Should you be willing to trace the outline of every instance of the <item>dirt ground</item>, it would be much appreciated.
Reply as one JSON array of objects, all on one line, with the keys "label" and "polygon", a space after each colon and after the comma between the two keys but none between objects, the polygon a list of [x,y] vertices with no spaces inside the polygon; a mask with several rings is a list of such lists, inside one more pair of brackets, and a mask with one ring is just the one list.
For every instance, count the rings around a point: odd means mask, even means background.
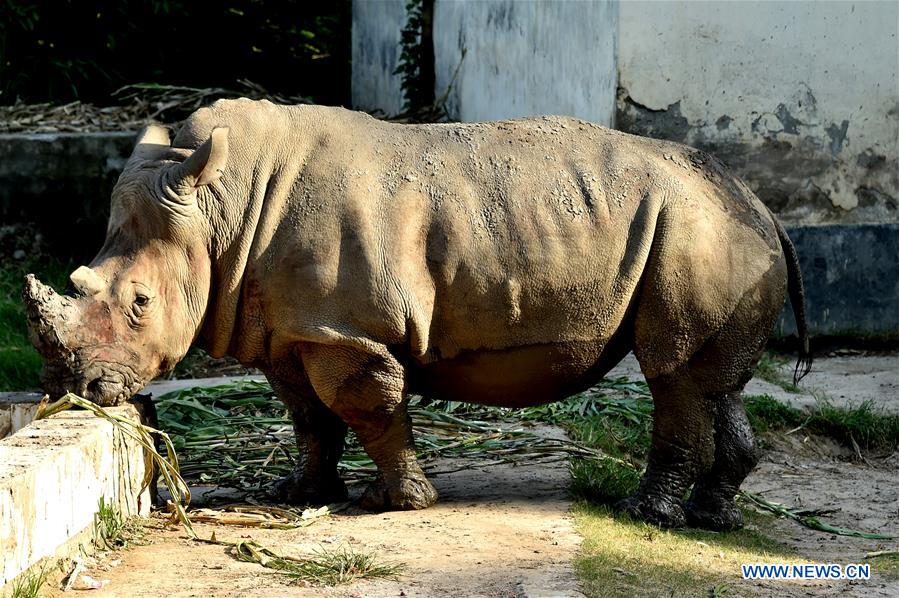
[{"label": "dirt ground", "polygon": [[[198,532],[207,537],[214,529],[219,539],[251,538],[281,553],[300,555],[320,547],[331,549],[347,545],[359,550],[375,551],[385,559],[406,564],[399,581],[365,581],[330,589],[300,587],[254,564],[236,561],[223,547],[193,544],[178,530],[152,530],[147,544],[107,555],[90,573],[111,583],[92,595],[97,596],[360,596],[579,596],[577,581],[571,565],[580,543],[571,521],[566,488],[570,477],[564,464],[478,467],[432,478],[442,498],[435,507],[419,512],[371,514],[350,509],[296,530],[264,530],[196,525]],[[836,510],[822,518],[830,524],[866,531],[899,535],[899,455],[868,455],[862,460],[850,450],[797,433],[769,442],[762,460],[743,488],[791,506]],[[899,411],[899,356],[838,356],[819,359],[798,396],[762,380],[753,380],[747,389],[748,394],[770,394],[795,404],[809,404],[822,390],[837,404],[869,400],[892,411]],[[896,542],[846,538],[809,530],[779,519],[768,532],[813,562],[862,563],[865,552],[896,546]],[[899,581],[876,577],[866,582],[836,582],[805,586],[762,582],[750,593],[764,595],[824,596],[834,595],[899,596]],[[636,362],[631,355],[609,375],[640,378]],[[454,469],[460,464],[446,461],[439,469]],[[546,434],[560,434],[559,429],[543,428]],[[782,366],[786,378],[790,365]]]},{"label": "dirt ground", "polygon": [[[807,440],[800,436],[789,436],[778,440],[768,447],[760,463],[743,485],[744,490],[765,496],[768,500],[792,506],[830,511],[820,519],[834,526],[899,537],[899,453],[880,458],[868,457],[866,462],[858,461],[851,451],[825,440]],[[802,556],[816,563],[864,563],[866,552],[897,547],[897,540],[872,540],[833,535],[807,529],[787,520],[775,520],[773,529],[765,532],[794,549]],[[792,587],[782,584],[764,584],[775,596],[830,596],[845,595],[899,597],[899,579],[886,579],[875,572],[871,580],[855,582],[837,581],[817,584],[813,587]]]},{"label": "dirt ground", "polygon": [[[374,514],[351,509],[314,522],[311,526],[292,530],[265,530],[195,524],[200,537],[208,537],[214,530],[219,540],[236,540],[249,537],[281,554],[304,555],[320,547],[331,550],[348,545],[357,550],[376,552],[382,560],[404,564],[404,573],[398,581],[363,581],[337,588],[303,587],[290,584],[285,578],[253,564],[240,562],[228,555],[225,547],[199,544],[187,540],[180,529],[150,531],[147,544],[106,556],[90,574],[111,583],[91,596],[168,597],[307,596],[375,597],[400,596],[580,596],[571,563],[580,541],[573,529],[567,497],[568,473],[565,463],[518,466],[504,465],[483,467],[432,477],[441,501],[427,511]],[[448,461],[438,464],[438,471],[458,468],[461,463]],[[541,432],[558,436],[561,430],[546,427]]]}]

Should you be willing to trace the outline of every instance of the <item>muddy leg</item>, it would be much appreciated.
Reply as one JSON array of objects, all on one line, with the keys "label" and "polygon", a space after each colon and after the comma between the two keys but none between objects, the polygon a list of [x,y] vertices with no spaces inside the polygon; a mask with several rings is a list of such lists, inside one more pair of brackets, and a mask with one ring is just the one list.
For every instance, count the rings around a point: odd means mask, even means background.
[{"label": "muddy leg", "polygon": [[647,380],[655,402],[652,439],[646,472],[635,495],[618,502],[617,508],[631,515],[664,527],[680,527],[686,524],[682,499],[697,477],[711,466],[714,454],[712,405],[701,388],[693,380],[688,369],[685,367],[675,373]]},{"label": "muddy leg", "polygon": [[388,353],[375,355],[346,347],[317,345],[303,350],[303,360],[312,383],[322,400],[352,428],[366,451],[378,467],[377,479],[366,488],[360,505],[369,510],[408,510],[425,508],[437,501],[437,492],[426,478],[416,460],[410,420],[404,395],[405,374],[400,364]]},{"label": "muddy leg", "polygon": [[723,396],[717,404],[715,420],[715,459],[712,468],[696,482],[690,499],[686,507],[687,521],[692,526],[715,530],[726,530],[737,529],[743,526],[742,512],[735,504],[734,499],[742,482],[758,462],[758,456],[751,427],[738,392],[732,392]]},{"label": "muddy leg", "polygon": [[276,498],[283,502],[300,505],[315,504],[324,504],[346,500],[347,490],[337,471],[338,460],[342,456],[347,425],[320,401],[309,384],[291,385],[269,378],[276,395],[286,404],[291,415],[299,453],[299,457],[294,470],[275,485],[274,492]]}]

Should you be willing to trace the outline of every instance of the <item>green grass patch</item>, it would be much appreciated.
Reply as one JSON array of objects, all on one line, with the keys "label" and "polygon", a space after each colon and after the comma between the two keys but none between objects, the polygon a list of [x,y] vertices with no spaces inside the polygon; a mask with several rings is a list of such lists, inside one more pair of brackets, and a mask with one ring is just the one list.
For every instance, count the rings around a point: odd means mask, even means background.
[{"label": "green grass patch", "polygon": [[862,449],[891,451],[899,449],[899,415],[888,413],[878,408],[869,400],[858,405],[836,406],[825,400],[820,400],[815,408],[809,411],[804,411],[780,402],[768,395],[743,396],[749,419],[756,433],[763,434],[773,430],[799,428],[810,433],[829,437],[851,448],[855,443]]},{"label": "green grass patch", "polygon": [[823,400],[816,408],[807,427],[812,431],[829,436],[846,445],[858,444],[861,448],[893,451],[899,449],[899,415],[887,413],[877,407],[869,400],[857,406],[837,407]]},{"label": "green grass patch", "polygon": [[44,565],[41,569],[31,571],[19,576],[12,584],[10,598],[38,598],[47,580],[47,573]]},{"label": "green grass patch", "polygon": [[93,534],[94,545],[98,548],[109,550],[125,547],[141,534],[142,527],[137,519],[124,516],[114,504],[107,503],[105,498],[101,496],[97,512],[94,517]]},{"label": "green grass patch", "polygon": [[744,513],[751,526],[734,532],[718,533],[690,530],[677,531],[663,530],[616,513],[605,507],[579,502],[572,508],[576,525],[584,540],[574,565],[582,582],[582,590],[588,597],[619,596],[692,596],[721,594],[727,588],[745,583],[741,577],[740,563],[799,562],[795,552],[783,546],[760,531],[771,518],[748,510]]},{"label": "green grass patch", "polygon": [[779,429],[792,428],[802,425],[808,419],[808,415],[800,410],[775,399],[769,395],[750,395],[743,397],[744,406],[751,425],[756,434],[764,434],[770,431]]},{"label": "green grass patch", "polygon": [[564,423],[572,439],[589,447],[598,449],[615,459],[598,460],[590,459],[575,459],[571,460],[572,492],[575,496],[606,504],[610,504],[632,494],[639,484],[642,469],[650,446],[653,406],[650,398],[640,395],[614,398],[608,397],[593,397],[594,402],[599,406],[590,416],[568,418]]},{"label": "green grass patch", "polygon": [[874,574],[883,576],[893,580],[899,580],[899,552],[894,552],[888,555],[878,556],[866,559],[866,562],[870,563],[872,571]]}]

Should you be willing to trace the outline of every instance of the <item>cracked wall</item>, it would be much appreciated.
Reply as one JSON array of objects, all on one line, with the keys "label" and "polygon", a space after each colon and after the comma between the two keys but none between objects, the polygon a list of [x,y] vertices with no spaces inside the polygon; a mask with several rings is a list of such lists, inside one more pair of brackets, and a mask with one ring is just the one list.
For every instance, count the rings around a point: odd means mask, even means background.
[{"label": "cracked wall", "polygon": [[622,2],[619,8],[618,83],[616,127],[634,133],[678,141],[710,151],[732,166],[782,219],[793,224],[899,222],[899,40],[899,2],[646,3]]}]

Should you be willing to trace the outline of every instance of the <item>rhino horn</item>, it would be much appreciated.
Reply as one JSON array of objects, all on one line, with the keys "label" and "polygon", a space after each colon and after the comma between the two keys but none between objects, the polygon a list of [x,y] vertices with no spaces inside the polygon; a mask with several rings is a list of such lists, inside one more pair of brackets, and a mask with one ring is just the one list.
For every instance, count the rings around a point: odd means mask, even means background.
[{"label": "rhino horn", "polygon": [[75,306],[69,297],[60,296],[50,287],[42,283],[32,274],[27,274],[23,296],[32,343],[42,355],[58,357],[60,352],[68,352],[64,338],[66,330],[73,326]]},{"label": "rhino horn", "polygon": [[76,289],[81,293],[87,296],[91,296],[95,295],[105,287],[105,282],[99,274],[87,266],[81,266],[72,273],[69,278]]}]

